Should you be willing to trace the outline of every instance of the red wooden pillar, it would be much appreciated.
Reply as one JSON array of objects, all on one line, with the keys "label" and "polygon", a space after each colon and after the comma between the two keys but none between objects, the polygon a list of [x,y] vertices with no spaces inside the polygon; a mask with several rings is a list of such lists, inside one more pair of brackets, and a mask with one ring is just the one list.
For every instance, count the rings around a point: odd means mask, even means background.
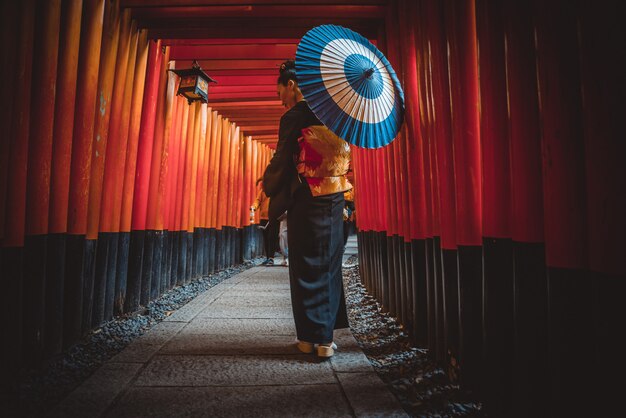
[{"label": "red wooden pillar", "polygon": [[180,123],[180,133],[179,159],[177,174],[176,194],[175,201],[175,230],[179,231],[183,231],[183,206],[184,186],[187,145],[187,131],[189,115],[191,106],[186,104],[183,99],[178,99],[183,101],[180,105],[182,109],[182,117]]},{"label": "red wooden pillar", "polygon": [[173,106],[172,113],[172,119],[169,131],[169,153],[168,180],[166,192],[165,228],[170,231],[175,231],[175,216],[176,186],[178,178],[180,151],[180,134],[182,115],[182,103],[180,98],[176,96],[177,84],[178,77],[173,73],[169,73],[168,96],[172,95]]},{"label": "red wooden pillar", "polygon": [[[50,247],[50,261],[47,260],[49,219],[49,206],[55,97],[61,5],[59,1],[50,2],[38,2],[35,9],[31,11],[35,16],[35,29],[33,55],[46,71],[33,71],[31,85],[31,108],[28,144],[28,164],[26,191],[26,214],[25,223],[24,262],[25,270],[23,286],[24,298],[24,338],[26,354],[33,363],[37,364],[42,354],[46,357],[61,350],[62,316],[55,314],[62,309],[62,287],[59,293],[55,287],[63,283],[63,277],[58,268],[64,265],[54,258],[65,254],[55,254],[55,246]],[[46,310],[53,306],[57,309],[51,310],[52,318],[46,318]]]},{"label": "red wooden pillar", "polygon": [[198,162],[200,139],[201,113],[201,104],[196,101],[193,105],[193,116],[193,122],[189,125],[188,132],[188,153],[187,155],[191,157],[188,167],[189,167],[188,206],[188,219],[185,226],[188,233],[193,233],[196,219],[197,181],[198,168],[199,160]]},{"label": "red wooden pillar", "polygon": [[[35,71],[32,80],[31,119],[28,166],[27,187],[26,214],[26,235],[44,235],[48,233],[48,224],[53,133],[55,102],[55,90],[57,74],[58,51],[61,4],[58,0],[41,2],[36,9],[35,39],[33,55],[37,57],[37,62],[47,71]],[[45,258],[45,251],[42,255]]]},{"label": "red wooden pillar", "polygon": [[146,224],[146,228],[152,230],[159,231],[163,231],[164,197],[166,179],[168,174],[169,158],[168,160],[169,136],[165,136],[167,124],[171,122],[172,103],[170,97],[167,93],[167,81],[168,83],[167,69],[169,58],[169,47],[166,47],[163,54],[160,50],[159,84],[154,135],[150,172],[150,186],[148,196],[148,203]]},{"label": "red wooden pillar", "polygon": [[134,195],[140,132],[142,116],[143,101],[146,83],[146,72],[149,47],[149,42],[147,38],[147,31],[141,30],[138,37],[136,63],[133,81],[132,92],[132,101],[130,109],[130,118],[128,130],[128,139],[126,153],[126,159],[123,182],[122,209],[121,207],[120,228],[120,232],[130,232],[132,225]]},{"label": "red wooden pillar", "polygon": [[482,213],[483,235],[483,324],[484,328],[483,349],[485,368],[483,373],[486,409],[495,415],[506,415],[512,411],[512,354],[514,350],[514,273],[513,244],[511,238],[511,192],[510,141],[508,129],[508,109],[506,85],[505,39],[503,2],[476,1],[477,35],[479,45],[480,91],[480,133],[481,137],[483,198]]},{"label": "red wooden pillar", "polygon": [[132,204],[130,215],[131,239],[129,261],[128,285],[126,309],[131,311],[137,309],[140,303],[145,304],[149,299],[150,271],[147,267],[151,253],[150,248],[145,253],[146,241],[150,246],[150,242],[146,236],[146,220],[150,179],[150,173],[152,154],[160,72],[161,66],[161,55],[160,41],[148,41],[148,53],[145,74],[145,83],[139,125],[133,125],[139,121],[131,121],[131,135],[129,142],[137,150],[130,167],[134,176],[132,189],[125,189],[124,193],[131,192],[127,196]]},{"label": "red wooden pillar", "polygon": [[61,26],[59,49],[59,58],[56,85],[55,115],[53,141],[52,170],[50,190],[50,218],[49,233],[65,233],[67,229],[71,158],[72,136],[77,85],[78,58],[80,36],[82,0],[72,2],[66,2],[62,3]]},{"label": "red wooden pillar", "polygon": [[626,221],[623,215],[626,211],[626,180],[623,159],[626,154],[626,147],[623,139],[626,133],[620,115],[626,114],[623,98],[626,93],[622,76],[626,71],[626,62],[621,45],[625,33],[617,3],[602,5],[591,5],[580,11],[579,26],[585,155],[588,260],[593,289],[593,334],[595,357],[593,381],[607,382],[608,386],[599,385],[593,393],[593,404],[599,407],[598,415],[609,416],[619,412],[611,400],[619,398],[620,377],[613,372],[614,331],[620,329],[623,316],[622,299],[626,286],[626,267],[622,256],[626,253]]},{"label": "red wooden pillar", "polygon": [[212,122],[211,115],[212,109],[209,107],[203,110],[203,120],[204,125],[201,134],[203,138],[202,163],[202,167],[200,171],[202,180],[199,184],[199,188],[201,192],[202,200],[201,198],[200,219],[200,226],[204,229],[208,227],[206,220],[207,216],[208,196],[208,183],[209,179],[208,176],[210,157],[211,141],[210,143],[211,123]]},{"label": "red wooden pillar", "polygon": [[149,41],[149,47],[146,78],[139,136],[137,161],[132,216],[132,230],[145,230],[150,186],[150,175],[155,132],[155,126],[162,58],[161,47],[161,41]]},{"label": "red wooden pillar", "polygon": [[126,83],[133,83],[128,78],[129,53],[131,40],[130,11],[125,10],[121,19],[120,38],[117,54],[117,63],[114,74],[115,87],[112,91],[110,117],[104,165],[102,192],[103,198],[100,213],[99,228],[100,232],[109,232],[114,233],[119,232],[119,217],[115,216],[116,203],[121,200],[121,191],[118,187],[120,178],[123,173],[122,169],[125,163],[126,143],[127,135],[120,134],[124,128],[122,117],[126,103],[125,99],[131,97],[124,94],[128,87]]},{"label": "red wooden pillar", "polygon": [[590,278],[585,271],[588,267],[587,218],[585,175],[585,151],[580,73],[579,26],[580,14],[586,12],[580,6],[562,2],[536,3],[536,18],[535,41],[537,52],[537,69],[542,141],[546,259],[548,267],[548,324],[551,377],[551,411],[553,415],[559,413],[572,416],[576,414],[590,415],[586,404],[580,405],[574,401],[584,399],[586,394],[576,382],[580,377],[589,378],[590,367],[582,365],[575,371],[567,366],[584,354],[584,349],[576,341],[591,334],[591,315],[589,295]]},{"label": "red wooden pillar", "polygon": [[211,194],[211,227],[217,229],[218,229],[218,211],[219,203],[218,205],[220,162],[221,161],[222,143],[221,138],[223,125],[222,120],[222,116],[214,112],[213,115],[215,125],[212,129],[213,142],[215,150],[211,157],[211,171],[210,173],[212,181]]},{"label": "red wooden pillar", "polygon": [[513,374],[514,394],[513,403],[518,406],[520,415],[529,415],[538,410],[547,410],[548,389],[547,366],[547,288],[545,262],[543,200],[539,109],[532,9],[529,5],[513,1],[506,1],[505,9],[507,91],[509,112],[508,129],[510,138],[511,198],[511,232],[513,240],[515,268],[515,293],[514,332],[515,353]]},{"label": "red wooden pillar", "polygon": [[102,195],[102,187],[111,112],[111,101],[115,76],[116,63],[120,32],[120,19],[119,4],[115,2],[106,3],[105,11],[98,83],[95,111],[92,157],[90,176],[87,233],[86,239],[97,239],[98,234]]},{"label": "red wooden pillar", "polygon": [[478,91],[476,34],[474,1],[464,2],[447,1],[445,10],[449,50],[449,70],[450,78],[456,196],[456,213],[461,320],[461,380],[470,389],[478,390],[482,353],[482,247],[482,209],[480,139],[478,112],[479,100]]},{"label": "red wooden pillar", "polygon": [[221,231],[226,222],[226,211],[228,193],[227,186],[230,151],[228,146],[229,142],[228,141],[230,133],[230,124],[228,119],[222,119],[221,144],[220,161],[218,175],[219,180],[217,198],[217,229]]},{"label": "red wooden pillar", "polygon": [[[34,1],[23,2],[19,11],[19,34],[16,60],[13,64],[17,70],[12,81],[14,89],[9,90],[16,92],[13,96],[12,118],[7,139],[8,151],[8,181],[6,193],[6,207],[5,218],[1,220],[4,224],[4,231],[2,255],[2,271],[13,280],[3,281],[13,298],[7,301],[10,314],[17,316],[8,327],[10,337],[6,350],[19,365],[21,360],[28,359],[29,352],[24,353],[23,348],[31,351],[33,346],[36,347],[37,341],[36,335],[22,328],[30,323],[22,316],[23,301],[31,296],[24,293],[22,289],[26,278],[24,262],[24,244],[29,128],[30,117],[32,56],[34,37]],[[10,364],[9,368],[18,368]]]},{"label": "red wooden pillar", "polygon": [[84,1],[83,18],[83,25],[81,31],[81,40],[75,109],[74,130],[72,149],[72,162],[70,182],[68,233],[81,235],[87,233],[87,213],[91,164],[92,146],[95,114],[94,109],[96,101],[98,80],[104,6],[104,0]]},{"label": "red wooden pillar", "polygon": [[0,58],[0,102],[4,104],[3,112],[0,113],[0,160],[0,243],[4,237],[5,217],[7,206],[7,191],[9,180],[9,157],[11,145],[10,136],[13,117],[14,92],[17,58],[17,47],[16,36],[21,32],[18,24],[20,20],[20,5],[14,2],[3,2],[0,6],[0,15],[1,23],[0,32],[2,48]]},{"label": "red wooden pillar", "polygon": [[[101,212],[102,191],[106,154],[109,132],[109,125],[112,107],[112,96],[115,80],[121,21],[119,2],[105,3],[105,10],[102,45],[97,95],[96,99],[94,128],[88,209],[87,240],[98,240],[99,224]],[[102,323],[106,317],[106,301],[107,281],[114,283],[114,270],[108,280],[110,267],[109,249],[112,245],[111,235],[107,234],[98,243],[96,254],[95,272],[93,286],[93,300],[91,320],[91,326],[95,327]],[[112,313],[112,297],[109,306],[109,312]],[[87,312],[89,309],[89,303],[87,298],[86,302]],[[88,279],[86,285],[87,289],[90,285]],[[110,214],[104,214],[105,218]]]}]

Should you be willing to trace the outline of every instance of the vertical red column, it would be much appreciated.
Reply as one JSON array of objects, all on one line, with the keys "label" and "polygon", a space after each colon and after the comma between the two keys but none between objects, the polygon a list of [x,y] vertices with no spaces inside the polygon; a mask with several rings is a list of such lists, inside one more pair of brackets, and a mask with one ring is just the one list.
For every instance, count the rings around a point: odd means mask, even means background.
[{"label": "vertical red column", "polygon": [[50,193],[50,222],[49,229],[50,233],[62,233],[67,232],[68,206],[71,160],[72,136],[77,85],[78,57],[79,48],[82,5],[82,0],[62,3],[61,26],[59,49],[59,57],[56,87],[55,115],[53,141],[52,170]]},{"label": "vertical red column", "polygon": [[478,79],[476,34],[474,1],[461,4],[449,2],[447,27],[449,31],[449,56],[453,136],[454,144],[454,159],[456,179],[456,194],[457,244],[467,246],[478,246],[482,244],[482,213],[481,162]]},{"label": "vertical red column", "polygon": [[174,230],[178,231],[182,231],[182,204],[185,172],[187,136],[186,136],[188,121],[190,107],[183,98],[177,98],[180,102],[181,116],[179,123],[179,129],[177,133],[179,140],[179,144],[176,151],[178,155],[177,174],[177,178],[175,187],[173,190],[175,202],[173,206],[174,218]]},{"label": "vertical red column", "polygon": [[[127,135],[121,134],[124,129],[123,120],[123,114],[126,103],[126,89],[131,90],[132,80],[127,79],[131,38],[130,9],[122,13],[120,32],[120,38],[117,53],[117,62],[114,74],[115,85],[111,97],[111,103],[110,118],[107,138],[102,189],[102,203],[100,213],[99,230],[103,232],[119,232],[119,216],[115,216],[117,205],[121,198],[121,189],[117,187],[121,183],[119,179],[124,171],[119,169],[124,167]],[[125,126],[126,133],[129,126]]]},{"label": "vertical red column", "polygon": [[202,158],[202,180],[199,186],[201,191],[202,199],[200,212],[201,224],[201,228],[208,228],[208,225],[206,221],[207,217],[208,195],[208,176],[210,157],[210,153],[211,143],[210,139],[211,129],[211,115],[212,109],[209,107],[203,111],[203,120],[206,122],[203,128],[202,134],[204,143],[204,148]]},{"label": "vertical red column", "polygon": [[[571,416],[578,414],[589,415],[593,414],[585,404],[575,405],[574,399],[584,400],[586,395],[576,380],[582,378],[591,379],[590,367],[583,365],[574,372],[568,365],[584,354],[583,348],[576,344],[581,335],[591,335],[592,329],[589,292],[588,259],[585,160],[585,151],[580,72],[580,51],[578,43],[580,14],[585,12],[580,4],[561,2],[535,3],[536,13],[535,43],[537,51],[537,71],[542,139],[545,233],[545,247],[548,270],[548,321],[551,403],[550,414],[558,413]],[[565,409],[560,409],[559,405],[565,405]]]},{"label": "vertical red column", "polygon": [[178,182],[178,176],[180,160],[180,142],[181,144],[180,134],[183,110],[182,107],[183,104],[180,98],[175,95],[177,87],[177,75],[170,73],[169,81],[172,85],[173,95],[173,117],[170,130],[169,150],[170,156],[169,155],[170,163],[168,169],[168,184],[166,194],[166,228],[170,231],[175,231],[176,186]]},{"label": "vertical red column", "polygon": [[145,230],[150,182],[150,175],[155,128],[156,112],[158,100],[158,94],[162,55],[161,50],[161,40],[149,41],[149,46],[146,77],[143,101],[143,106],[138,141],[138,149],[133,203],[132,216],[132,230]]},{"label": "vertical red column", "polygon": [[111,101],[113,88],[115,81],[115,71],[120,32],[120,18],[119,3],[114,1],[106,4],[103,30],[102,45],[95,111],[91,169],[90,173],[87,233],[87,239],[97,239],[98,235],[101,205],[104,170],[111,112]]},{"label": "vertical red column", "polygon": [[20,4],[13,2],[3,2],[0,6],[0,40],[2,47],[0,58],[0,102],[4,105],[3,110],[0,114],[0,158],[0,242],[4,239],[5,217],[8,203],[7,198],[7,190],[9,183],[9,160],[11,144],[10,137],[13,118],[14,91],[16,72],[18,45],[16,38],[20,32]]},{"label": "vertical red column", "polygon": [[510,141],[511,203],[511,232],[513,240],[515,269],[515,310],[514,314],[515,328],[514,386],[513,403],[519,406],[521,415],[531,415],[538,410],[547,410],[546,404],[549,391],[546,338],[547,328],[547,291],[545,262],[541,140],[533,18],[532,7],[524,3],[509,0],[504,3],[506,42],[505,55],[506,59],[508,111],[508,129]]},{"label": "vertical red column", "polygon": [[169,137],[165,135],[166,125],[171,122],[171,102],[170,98],[167,94],[167,88],[168,76],[167,69],[169,58],[169,47],[159,49],[159,76],[158,99],[156,113],[152,154],[150,172],[150,186],[148,194],[148,204],[146,214],[146,228],[152,230],[163,231],[164,198],[165,186],[168,171],[169,157],[168,159]]},{"label": "vertical red column", "polygon": [[215,150],[211,157],[211,169],[210,173],[211,183],[212,183],[210,200],[211,204],[211,228],[218,228],[218,216],[217,211],[219,206],[218,202],[219,186],[219,179],[221,155],[221,133],[223,125],[222,120],[222,116],[214,112],[213,114],[214,122],[214,126],[212,129],[213,141]]},{"label": "vertical red column", "polygon": [[81,29],[81,39],[75,109],[74,128],[72,150],[72,163],[71,167],[68,224],[68,232],[72,234],[85,234],[87,230],[87,213],[93,137],[94,129],[95,107],[97,92],[104,6],[104,0],[84,1],[83,18],[83,25]]},{"label": "vertical red column", "polygon": [[482,214],[481,168],[480,147],[476,30],[474,1],[463,2],[447,1],[445,5],[446,21],[446,28],[448,32],[448,57],[450,88],[456,197],[456,213],[460,310],[461,372],[461,380],[469,389],[479,389],[482,352]]},{"label": "vertical red column", "polygon": [[482,211],[483,233],[486,238],[507,238],[511,237],[510,226],[511,205],[510,200],[510,155],[507,116],[507,101],[504,40],[503,13],[501,3],[477,0],[477,34],[480,47],[479,61],[480,73],[480,137],[482,142],[483,202]]},{"label": "vertical red column", "polygon": [[125,168],[123,182],[123,189],[121,215],[120,222],[120,231],[125,232],[130,232],[132,225],[134,194],[140,131],[142,118],[143,100],[145,89],[146,72],[149,48],[149,42],[147,38],[147,32],[143,29],[139,34],[137,48],[136,66],[133,80],[132,93],[132,101],[130,109],[130,118],[128,130],[128,137]]},{"label": "vertical red column", "polygon": [[33,55],[37,57],[37,63],[47,70],[34,72],[32,80],[32,88],[29,149],[28,167],[27,185],[26,208],[26,235],[43,235],[48,233],[48,224],[53,133],[55,102],[55,91],[57,72],[59,32],[60,25],[61,5],[59,0],[42,2],[35,10],[36,19],[35,26],[35,38]]}]

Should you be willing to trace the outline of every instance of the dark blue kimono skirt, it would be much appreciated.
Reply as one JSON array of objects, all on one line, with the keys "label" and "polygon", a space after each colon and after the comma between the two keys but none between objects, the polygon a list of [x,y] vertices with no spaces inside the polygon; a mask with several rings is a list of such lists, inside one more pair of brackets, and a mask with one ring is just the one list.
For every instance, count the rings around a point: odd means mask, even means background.
[{"label": "dark blue kimono skirt", "polygon": [[308,187],[301,187],[295,192],[293,205],[288,212],[289,271],[292,305],[298,340],[314,343],[329,343],[333,341],[333,329],[348,328],[348,323],[341,269],[343,252],[343,218],[344,198],[342,193],[313,197]]}]

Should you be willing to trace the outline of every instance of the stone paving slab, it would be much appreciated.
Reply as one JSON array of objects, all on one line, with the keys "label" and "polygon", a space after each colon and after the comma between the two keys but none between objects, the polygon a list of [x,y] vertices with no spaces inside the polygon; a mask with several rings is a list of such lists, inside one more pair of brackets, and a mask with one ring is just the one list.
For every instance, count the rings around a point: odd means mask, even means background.
[{"label": "stone paving slab", "polygon": [[139,363],[146,363],[155,354],[173,337],[184,327],[185,323],[177,322],[161,322],[153,327],[149,332],[136,339],[123,350],[110,360],[112,362],[121,362],[126,363],[130,362]]},{"label": "stone paving slab", "polygon": [[292,318],[283,318],[261,319],[249,318],[245,319],[235,318],[207,318],[203,319],[197,319],[185,326],[184,333],[207,334],[234,334],[239,335],[243,334],[266,335],[288,335],[295,339],[295,326]]},{"label": "stone paving slab", "polygon": [[143,365],[138,363],[112,363],[106,363],[81,385],[76,389],[66,398],[51,412],[50,416],[55,417],[66,417],[70,418],[81,417],[95,417],[100,416],[104,413],[106,409],[124,389]]},{"label": "stone paving slab", "polygon": [[200,312],[195,318],[199,320],[213,318],[246,318],[250,319],[261,318],[269,319],[276,318],[281,318],[286,319],[293,318],[292,308],[289,306],[250,306],[243,309],[239,306],[216,305],[215,308],[210,309],[206,309]]},{"label": "stone paving slab", "polygon": [[336,383],[330,362],[317,360],[314,356],[304,355],[292,356],[280,355],[272,356],[197,356],[161,355],[153,357],[152,361],[141,372],[134,383],[135,386],[234,386],[283,385],[302,385]]},{"label": "stone paving slab", "polygon": [[217,417],[264,417],[281,418],[304,417],[318,418],[322,417],[335,418],[352,417],[350,406],[343,395],[339,386],[335,384],[323,384],[325,385],[286,386],[212,387],[184,387],[173,390],[169,388],[131,387],[115,406],[106,415],[112,418],[141,417]]},{"label": "stone paving slab", "polygon": [[407,414],[400,406],[396,398],[390,392],[374,371],[367,373],[337,373],[337,377],[357,417],[370,417],[374,418],[383,417],[397,417],[408,418]]},{"label": "stone paving slab", "polygon": [[295,354],[301,354],[296,348],[293,335],[274,335],[270,333],[269,335],[247,334],[218,334],[210,333],[194,334],[187,332],[177,338],[170,341],[159,351],[163,354],[198,355],[255,355],[268,354],[273,355],[280,354],[284,355]]},{"label": "stone paving slab", "polygon": [[287,269],[268,267],[255,267],[207,290],[135,341],[107,363],[59,405],[52,416],[169,417],[187,416],[226,417],[341,417],[406,416],[396,400],[376,374],[348,328],[335,331],[335,341],[339,347],[330,360],[322,360],[313,355],[300,353],[295,346],[295,328],[292,315]]}]

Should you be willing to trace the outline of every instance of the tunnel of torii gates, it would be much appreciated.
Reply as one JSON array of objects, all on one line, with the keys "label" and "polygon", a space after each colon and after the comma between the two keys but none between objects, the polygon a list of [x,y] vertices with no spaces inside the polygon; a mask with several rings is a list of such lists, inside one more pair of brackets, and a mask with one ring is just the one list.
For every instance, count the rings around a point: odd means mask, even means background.
[{"label": "tunnel of torii gates", "polygon": [[[173,287],[260,255],[261,239],[248,214],[256,193],[255,182],[272,156],[282,109],[275,92],[277,62],[294,57],[298,39],[316,23],[339,23],[364,33],[387,55],[405,89],[406,115],[402,130],[389,146],[369,150],[352,148],[360,276],[366,288],[451,377],[483,399],[488,411],[557,416],[567,407],[574,417],[588,403],[607,406],[611,400],[611,378],[622,353],[615,344],[623,327],[622,301],[626,269],[624,105],[625,37],[616,2],[533,2],[470,0],[369,1],[311,2],[228,1],[227,5],[252,4],[249,8],[223,7],[208,1],[41,1],[2,2],[0,213],[3,377],[4,386],[14,384],[19,368],[41,365],[114,316],[134,312]],[[179,77],[166,69],[190,67],[193,45],[226,54],[240,51],[237,38],[244,38],[262,53],[274,52],[267,70],[247,70],[248,88],[270,101],[246,99],[246,88],[229,88],[229,72],[212,71],[208,60],[200,63],[219,83],[210,87],[208,105],[175,96]],[[259,114],[269,114],[271,134],[255,134],[250,122]],[[188,5],[205,20],[179,22]],[[167,33],[168,12],[177,16],[178,27]],[[245,11],[247,20],[236,29],[234,18]],[[280,22],[296,22],[273,31]]]}]

